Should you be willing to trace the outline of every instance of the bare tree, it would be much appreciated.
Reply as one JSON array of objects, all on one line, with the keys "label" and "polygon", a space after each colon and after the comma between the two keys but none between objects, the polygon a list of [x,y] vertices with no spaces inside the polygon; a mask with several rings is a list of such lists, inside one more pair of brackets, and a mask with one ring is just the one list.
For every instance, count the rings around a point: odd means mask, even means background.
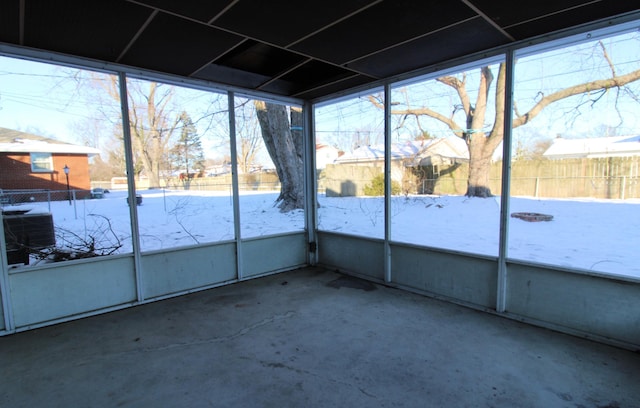
[{"label": "bare tree", "polygon": [[[472,99],[466,73],[443,76],[435,80],[445,85],[454,91],[458,99],[451,114],[445,114],[433,107],[424,105],[419,107],[393,108],[391,114],[398,115],[430,118],[442,123],[456,136],[464,140],[469,150],[469,171],[466,195],[472,197],[487,197],[492,196],[489,185],[489,177],[492,156],[503,139],[504,130],[506,65],[503,63],[498,65],[496,78],[494,67],[484,66],[480,70],[475,99]],[[628,84],[640,79],[640,69],[622,75],[618,73],[602,42],[598,42],[601,55],[610,68],[610,77],[589,81],[565,88],[545,95],[541,94],[539,99],[528,111],[521,113],[514,107],[513,129],[529,123],[550,105],[561,100],[580,95],[586,96],[576,104],[595,104],[608,89],[620,90]],[[485,130],[485,123],[491,86],[495,79],[494,114],[492,128]],[[369,101],[382,110],[383,105],[380,97],[370,96]],[[464,123],[454,119],[454,115],[461,111]]]},{"label": "bare tree", "polygon": [[149,181],[149,187],[159,187],[161,168],[166,156],[173,135],[180,121],[180,115],[172,115],[170,104],[175,91],[174,87],[153,82],[139,81],[129,81],[128,87],[129,97],[129,115],[132,141],[136,155],[141,161]]},{"label": "bare tree", "polygon": [[[144,171],[149,180],[149,187],[158,187],[160,183],[160,175],[166,164],[168,151],[177,127],[180,122],[180,114],[176,112],[174,105],[175,87],[156,82],[137,80],[128,80],[127,83],[130,127],[133,149],[134,167],[137,175]],[[73,76],[80,90],[86,86],[90,93],[88,97],[101,119],[111,123],[116,138],[122,140],[122,119],[120,111],[120,97],[118,77],[113,75],[104,75],[87,72],[87,76],[79,74]],[[111,152],[117,155],[123,151],[121,146]]]},{"label": "bare tree", "polygon": [[304,188],[302,139],[301,135],[302,123],[302,109],[290,108],[290,120],[288,116],[288,111],[286,106],[260,101],[254,101],[263,139],[270,156],[276,167],[277,173],[281,183],[281,191],[277,200],[278,206],[282,212],[304,208]]},{"label": "bare tree", "polygon": [[250,173],[252,168],[256,163],[256,159],[261,149],[261,134],[260,125],[256,117],[255,107],[246,100],[241,100],[241,103],[235,107],[235,111],[238,118],[236,121],[237,141],[238,139],[237,159],[238,167],[241,173]]}]

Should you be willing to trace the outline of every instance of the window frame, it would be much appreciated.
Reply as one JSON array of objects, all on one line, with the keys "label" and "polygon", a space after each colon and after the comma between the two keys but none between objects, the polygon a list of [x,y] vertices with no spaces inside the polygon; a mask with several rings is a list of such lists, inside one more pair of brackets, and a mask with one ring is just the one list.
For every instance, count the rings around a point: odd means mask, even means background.
[{"label": "window frame", "polygon": [[[54,171],[53,164],[53,157],[52,153],[44,152],[30,152],[30,159],[31,171],[34,173],[51,173]],[[45,168],[40,165],[40,163],[45,163],[45,160],[48,167],[49,168]]]}]

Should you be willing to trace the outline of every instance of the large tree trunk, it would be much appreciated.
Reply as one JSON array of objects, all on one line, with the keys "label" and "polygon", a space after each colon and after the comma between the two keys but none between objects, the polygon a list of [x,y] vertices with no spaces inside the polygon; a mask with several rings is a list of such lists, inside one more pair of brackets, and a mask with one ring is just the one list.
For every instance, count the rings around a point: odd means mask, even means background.
[{"label": "large tree trunk", "polygon": [[[255,100],[256,111],[262,134],[268,152],[276,167],[277,173],[281,183],[281,192],[276,202],[282,212],[304,208],[304,187],[303,164],[301,154],[296,147],[296,142],[293,137],[290,123],[285,106]],[[297,117],[292,114],[292,118]]]},{"label": "large tree trunk", "polygon": [[469,153],[469,164],[468,185],[466,195],[470,197],[491,197],[492,195],[489,184],[489,178],[491,166],[491,160],[493,151],[487,151],[488,139],[482,134],[475,135],[467,142]]}]

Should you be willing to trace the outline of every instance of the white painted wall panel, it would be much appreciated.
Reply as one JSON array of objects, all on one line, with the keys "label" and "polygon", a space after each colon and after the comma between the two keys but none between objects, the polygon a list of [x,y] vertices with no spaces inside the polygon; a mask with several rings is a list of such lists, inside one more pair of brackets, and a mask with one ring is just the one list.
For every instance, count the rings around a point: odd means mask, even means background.
[{"label": "white painted wall panel", "polygon": [[21,272],[10,274],[9,279],[14,320],[17,328],[56,319],[136,301],[136,293],[133,257],[118,257],[72,262],[65,262],[58,265],[44,267],[40,269],[25,269]]},{"label": "white painted wall panel", "polygon": [[391,277],[393,283],[428,292],[438,296],[443,296],[458,301],[471,304],[485,308],[495,309],[496,302],[497,276],[498,265],[497,261],[473,256],[394,244],[391,247]]},{"label": "white painted wall panel", "polygon": [[242,277],[246,278],[270,272],[293,268],[298,266],[302,266],[307,263],[306,256],[307,247],[306,234],[302,232],[294,234],[265,237],[242,241],[242,264],[243,270]]},{"label": "white painted wall panel", "polygon": [[145,299],[181,292],[212,285],[235,279],[236,275],[235,243],[226,243],[183,249],[170,250],[141,255],[141,272],[142,293]]},{"label": "white painted wall panel", "polygon": [[507,313],[519,317],[567,329],[571,332],[577,332],[587,336],[596,336],[633,345],[640,349],[640,283],[620,279],[582,274],[539,266],[509,263],[507,278]]},{"label": "white painted wall panel", "polygon": [[353,236],[343,235],[318,231],[318,240],[319,264],[330,268],[334,268],[382,281],[384,278],[384,244],[382,240]]}]

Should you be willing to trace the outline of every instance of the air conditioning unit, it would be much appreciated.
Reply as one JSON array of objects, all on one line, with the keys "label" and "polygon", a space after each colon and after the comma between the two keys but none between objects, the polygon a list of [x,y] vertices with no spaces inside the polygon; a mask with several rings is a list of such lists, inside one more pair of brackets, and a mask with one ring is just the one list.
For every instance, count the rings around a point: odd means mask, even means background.
[{"label": "air conditioning unit", "polygon": [[29,214],[21,209],[16,211],[3,211],[2,215],[7,253],[8,264],[29,264],[29,255],[32,251],[52,246],[55,246],[55,233],[52,215],[49,213],[43,213]]}]

